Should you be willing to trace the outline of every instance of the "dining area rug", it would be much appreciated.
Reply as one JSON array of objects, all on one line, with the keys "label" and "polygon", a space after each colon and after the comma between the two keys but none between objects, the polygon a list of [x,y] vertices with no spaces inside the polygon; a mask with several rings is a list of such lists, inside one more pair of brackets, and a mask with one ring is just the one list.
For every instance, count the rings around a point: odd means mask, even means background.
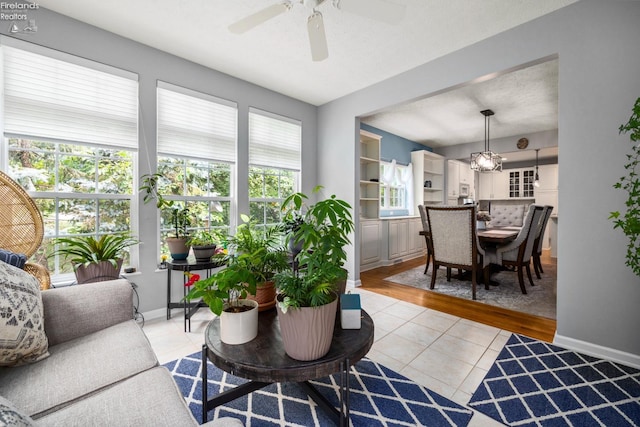
[{"label": "dining area rug", "polygon": [[[556,319],[556,301],[557,265],[553,263],[547,263],[542,265],[545,272],[541,274],[541,279],[537,279],[531,266],[535,287],[530,285],[525,273],[525,283],[527,294],[522,294],[518,281],[517,272],[513,271],[501,271],[491,274],[491,280],[500,284],[496,286],[490,286],[490,290],[485,290],[484,284],[477,284],[476,300],[481,303],[552,319]],[[434,290],[429,289],[433,269],[431,264],[428,271],[425,275],[423,265],[386,278],[384,280],[429,291],[471,300],[472,296],[471,282],[469,278],[458,279],[457,270],[453,269],[451,281],[447,283],[446,276],[446,267],[438,268]]]},{"label": "dining area rug", "polygon": [[513,333],[467,405],[508,426],[573,426],[577,427],[592,426],[640,427],[640,370],[614,362],[571,351],[561,347]]},{"label": "dining area rug", "polygon": [[[350,418],[352,427],[403,426],[467,427],[474,412],[369,359],[363,358],[350,369]],[[209,411],[208,420],[221,417],[232,417],[240,419],[244,425],[253,427],[272,426],[334,426],[333,422],[305,393],[296,383],[275,383]],[[200,421],[202,408],[201,351],[164,364],[171,373],[194,417]],[[210,397],[248,381],[222,371],[208,361],[208,392]],[[333,375],[311,381],[312,385],[337,408],[339,400],[338,377]]]}]

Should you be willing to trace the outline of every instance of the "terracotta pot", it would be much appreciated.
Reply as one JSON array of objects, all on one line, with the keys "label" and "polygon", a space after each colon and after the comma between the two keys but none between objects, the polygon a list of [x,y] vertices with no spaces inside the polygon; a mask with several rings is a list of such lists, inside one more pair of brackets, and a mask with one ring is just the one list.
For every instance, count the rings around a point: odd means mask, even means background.
[{"label": "terracotta pot", "polygon": [[177,238],[175,237],[168,237],[166,240],[172,259],[177,260],[186,260],[189,254],[190,246],[186,243],[188,238],[184,237]]},{"label": "terracotta pot", "polygon": [[236,313],[232,312],[223,311],[220,316],[220,337],[221,341],[227,344],[234,345],[243,344],[252,340],[257,336],[258,328],[258,302],[245,299],[238,300],[240,305],[249,305],[254,307],[250,310]]},{"label": "terracotta pot", "polygon": [[276,290],[274,281],[269,281],[258,284],[256,290],[256,294],[248,296],[248,299],[258,302],[259,306],[259,311],[263,311],[268,310],[274,307],[276,302]]},{"label": "terracotta pot", "polygon": [[207,262],[211,260],[211,258],[215,253],[216,247],[215,243],[210,245],[196,246],[192,246],[193,253],[197,261],[203,262]]},{"label": "terracotta pot", "polygon": [[331,303],[318,307],[302,307],[297,309],[289,308],[286,313],[282,312],[279,306],[277,307],[282,340],[287,355],[295,360],[308,361],[317,359],[326,355],[330,349],[333,337],[338,299],[334,299]]},{"label": "terracotta pot", "polygon": [[76,278],[78,284],[93,283],[101,281],[118,279],[120,275],[120,272],[123,260],[119,259],[117,262],[117,267],[114,267],[109,261],[101,261],[98,263],[93,263],[86,266],[80,264],[75,271]]}]

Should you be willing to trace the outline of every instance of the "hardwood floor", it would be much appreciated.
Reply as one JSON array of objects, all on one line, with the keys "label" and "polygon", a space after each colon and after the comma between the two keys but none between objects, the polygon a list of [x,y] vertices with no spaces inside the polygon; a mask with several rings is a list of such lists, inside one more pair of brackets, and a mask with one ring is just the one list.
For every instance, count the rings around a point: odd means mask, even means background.
[{"label": "hardwood floor", "polygon": [[[548,342],[552,342],[556,329],[556,320],[550,319],[505,309],[470,300],[453,297],[398,284],[383,279],[418,266],[424,266],[425,261],[422,257],[391,266],[382,267],[360,273],[360,278],[364,289],[384,295],[471,320]],[[543,253],[542,263],[554,262]]]}]

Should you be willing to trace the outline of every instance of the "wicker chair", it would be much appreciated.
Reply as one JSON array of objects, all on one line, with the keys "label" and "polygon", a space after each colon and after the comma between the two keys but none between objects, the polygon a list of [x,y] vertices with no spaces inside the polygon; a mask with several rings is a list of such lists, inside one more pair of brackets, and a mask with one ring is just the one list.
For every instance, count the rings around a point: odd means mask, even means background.
[{"label": "wicker chair", "polygon": [[[23,254],[30,258],[41,245],[44,233],[43,219],[39,210],[29,195],[25,192],[21,186],[4,173],[0,171],[0,248]],[[38,279],[43,290],[49,288],[51,283],[49,272],[44,266],[28,262],[23,269]]]},{"label": "wicker chair", "polygon": [[[434,290],[437,272],[440,265],[447,267],[447,278],[449,282],[451,275],[451,268],[457,268],[471,271],[472,299],[476,300],[476,292],[477,274],[483,272],[483,260],[484,250],[479,246],[476,231],[476,213],[475,206],[425,206],[431,237],[433,253],[433,267],[430,288]],[[485,279],[485,290],[490,288]]]}]

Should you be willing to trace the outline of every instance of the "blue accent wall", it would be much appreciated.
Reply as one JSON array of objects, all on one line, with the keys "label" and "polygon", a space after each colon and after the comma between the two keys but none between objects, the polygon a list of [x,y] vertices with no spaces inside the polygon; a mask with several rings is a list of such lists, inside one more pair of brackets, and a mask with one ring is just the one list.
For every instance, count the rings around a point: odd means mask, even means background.
[{"label": "blue accent wall", "polygon": [[408,165],[411,161],[411,152],[422,150],[433,151],[431,148],[407,139],[376,128],[363,123],[360,124],[360,129],[374,133],[382,137],[381,144],[381,160],[390,162],[391,160],[395,159],[397,163]]}]

